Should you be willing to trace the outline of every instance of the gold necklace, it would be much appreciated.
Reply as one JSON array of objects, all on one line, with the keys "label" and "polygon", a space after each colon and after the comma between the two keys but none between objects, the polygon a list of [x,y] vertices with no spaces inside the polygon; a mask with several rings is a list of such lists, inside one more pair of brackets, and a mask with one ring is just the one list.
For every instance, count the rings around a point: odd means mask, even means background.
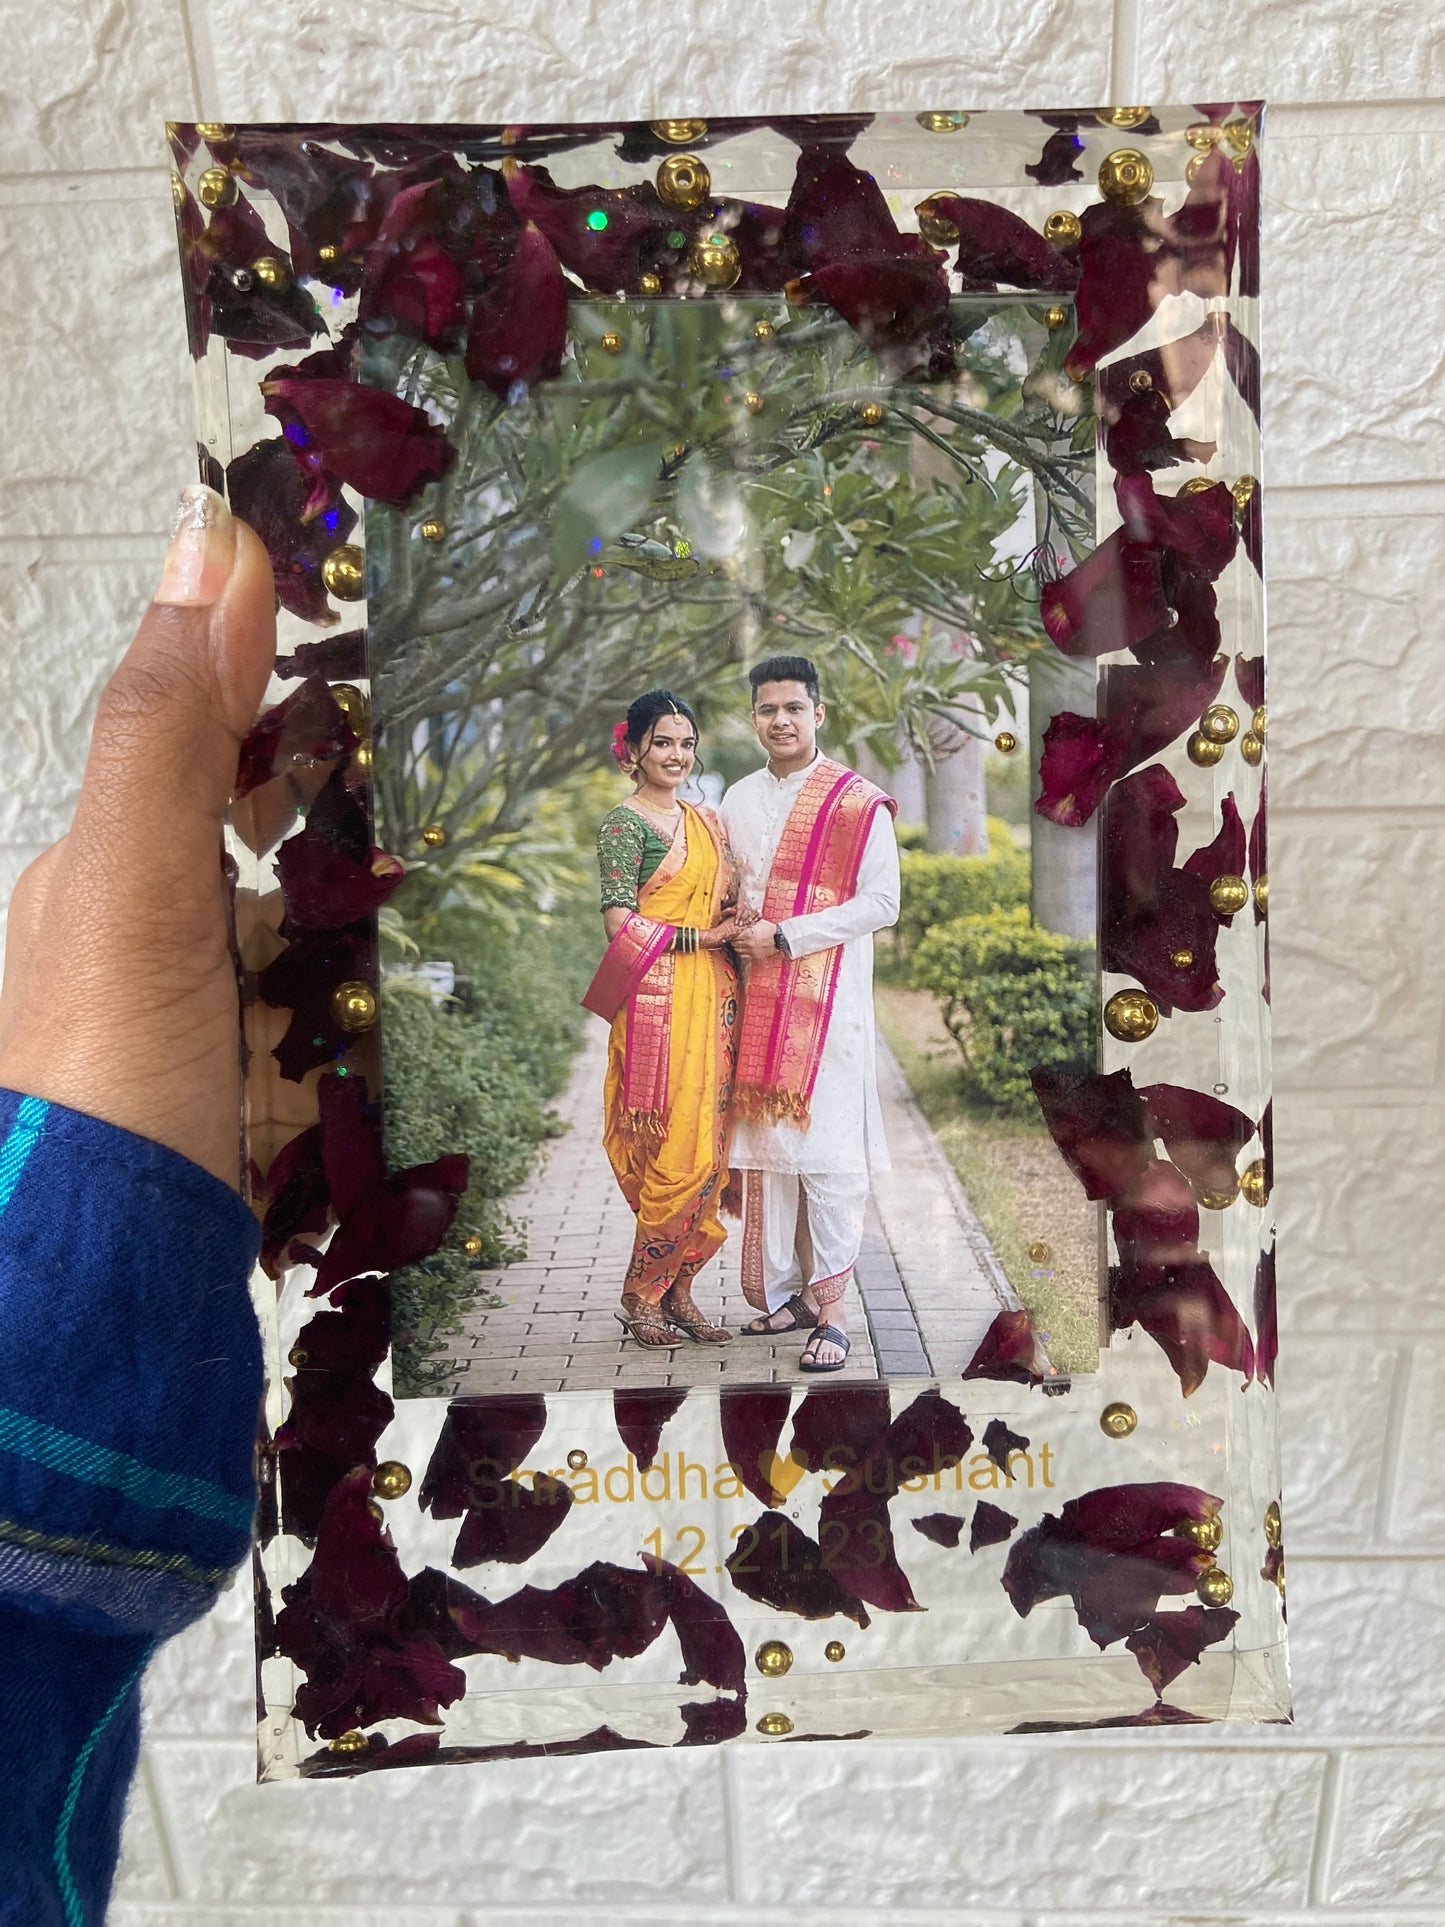
[{"label": "gold necklace", "polygon": [[653,805],[645,803],[638,797],[634,796],[631,803],[635,809],[670,828],[675,828],[682,815],[682,806],[678,803],[670,813],[665,813]]}]

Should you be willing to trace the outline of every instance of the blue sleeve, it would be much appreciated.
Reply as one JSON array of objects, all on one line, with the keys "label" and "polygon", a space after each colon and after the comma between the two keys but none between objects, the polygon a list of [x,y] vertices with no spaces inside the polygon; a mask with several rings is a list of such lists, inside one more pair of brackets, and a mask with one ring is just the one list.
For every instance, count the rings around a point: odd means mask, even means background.
[{"label": "blue sleeve", "polygon": [[246,1281],[259,1244],[254,1217],[233,1191],[176,1152],[64,1107],[0,1089],[0,1726],[15,1747],[0,1838],[0,1927],[88,1927],[103,1920],[137,1743],[139,1675],[156,1644],[205,1612],[248,1547],[255,1498],[253,1455],[261,1388],[260,1346]]}]

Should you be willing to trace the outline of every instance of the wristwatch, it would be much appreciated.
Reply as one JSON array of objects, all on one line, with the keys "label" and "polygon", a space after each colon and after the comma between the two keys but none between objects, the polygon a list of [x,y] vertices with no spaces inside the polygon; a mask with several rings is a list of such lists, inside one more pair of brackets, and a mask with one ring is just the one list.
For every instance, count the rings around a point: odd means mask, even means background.
[{"label": "wristwatch", "polygon": [[780,926],[775,927],[773,942],[775,949],[786,957],[792,957],[785,934]]}]

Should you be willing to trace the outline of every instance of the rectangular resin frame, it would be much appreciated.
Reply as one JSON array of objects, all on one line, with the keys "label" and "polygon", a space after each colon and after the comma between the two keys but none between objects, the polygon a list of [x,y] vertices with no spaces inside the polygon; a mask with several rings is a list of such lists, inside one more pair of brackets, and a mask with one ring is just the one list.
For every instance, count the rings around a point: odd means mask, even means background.
[{"label": "rectangular resin frame", "polygon": [[[1288,1712],[1275,1419],[1257,327],[1260,102],[1173,108],[506,127],[172,126],[173,183],[200,415],[200,470],[266,542],[280,601],[278,675],[243,754],[230,837],[246,1027],[248,1184],[264,1229],[256,1296],[269,1360],[257,1571],[261,1778],[624,1747],[1283,1718]],[[1031,1082],[1065,1182],[1107,1227],[1098,1369],[1060,1370],[1010,1280],[966,1355],[821,1381],[617,1366],[463,1396],[416,1398],[415,1330],[392,1357],[392,1293],[472,1258],[466,1159],[387,1112],[407,1011],[453,1008],[460,987],[409,939],[406,908],[443,873],[465,805],[442,790],[438,818],[396,787],[407,756],[397,669],[454,687],[530,631],[494,551],[544,543],[547,580],[603,607],[612,582],[681,583],[702,568],[730,587],[728,667],[805,638],[736,633],[739,598],[789,625],[802,602],[730,560],[723,528],[775,452],[864,494],[892,459],[923,504],[919,446],[935,469],[1032,517],[1034,540],[932,584],[945,614],[1001,585],[1025,602],[1016,652],[979,626],[971,728],[1006,738],[1011,655],[1027,669],[1034,913],[1059,932],[1071,881],[1097,879],[1097,1066],[1041,1059]],[[957,719],[963,683],[922,676],[923,631],[903,623],[864,668],[915,710]],[[421,589],[441,566],[474,646],[471,660],[436,651]],[[512,437],[508,487],[463,484]],[[475,745],[472,699],[461,734],[429,715],[427,745]],[[705,375],[712,425],[677,430]],[[529,482],[528,424],[554,468]],[[596,718],[616,719],[616,677],[598,684]],[[841,679],[836,636],[810,648]]]}]

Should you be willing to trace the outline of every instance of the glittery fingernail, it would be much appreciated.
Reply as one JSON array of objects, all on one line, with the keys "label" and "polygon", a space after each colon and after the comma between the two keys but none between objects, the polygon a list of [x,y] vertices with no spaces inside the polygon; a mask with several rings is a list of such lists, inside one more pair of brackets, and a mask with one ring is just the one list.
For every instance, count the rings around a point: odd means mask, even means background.
[{"label": "glittery fingernail", "polygon": [[199,483],[182,488],[160,584],[154,599],[159,603],[182,606],[208,606],[218,600],[233,567],[235,547],[232,519],[226,503],[217,492]]}]

